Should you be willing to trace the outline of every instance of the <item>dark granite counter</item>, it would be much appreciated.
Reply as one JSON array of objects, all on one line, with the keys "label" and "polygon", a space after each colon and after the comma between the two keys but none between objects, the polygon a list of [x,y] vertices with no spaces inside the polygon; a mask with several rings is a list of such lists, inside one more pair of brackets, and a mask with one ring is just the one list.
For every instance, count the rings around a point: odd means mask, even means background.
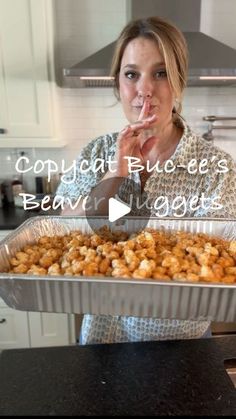
[{"label": "dark granite counter", "polygon": [[6,207],[0,208],[0,230],[9,230],[17,228],[20,225],[30,217],[33,217],[41,215],[45,216],[48,215],[59,215],[60,211],[56,210],[45,211],[39,210],[41,211],[33,210],[24,210],[23,208],[19,208],[12,206],[8,206]]},{"label": "dark granite counter", "polygon": [[236,415],[236,390],[225,369],[224,364],[225,359],[236,359],[236,336],[197,340],[99,345],[11,350],[3,351],[0,357],[0,415],[106,415],[130,415],[134,416],[149,415],[186,415],[190,416],[227,415]]}]

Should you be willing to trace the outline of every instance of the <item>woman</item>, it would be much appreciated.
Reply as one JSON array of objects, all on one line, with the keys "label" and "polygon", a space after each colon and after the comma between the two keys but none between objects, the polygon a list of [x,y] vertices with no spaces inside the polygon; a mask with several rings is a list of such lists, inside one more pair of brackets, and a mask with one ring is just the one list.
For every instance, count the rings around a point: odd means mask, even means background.
[{"label": "woman", "polygon": [[[116,161],[115,170],[107,170],[105,174],[101,171],[96,173],[92,171],[83,174],[78,170],[76,182],[69,185],[61,182],[56,195],[77,199],[79,195],[86,196],[93,190],[97,191],[98,196],[106,196],[100,207],[100,213],[106,213],[109,198],[120,191],[125,196],[129,190],[125,179],[130,178],[140,185],[140,190],[148,196],[149,201],[154,202],[158,196],[168,197],[168,204],[164,210],[167,216],[179,215],[183,208],[182,204],[179,208],[173,205],[178,197],[185,197],[184,216],[236,216],[236,185],[234,164],[229,155],[210,144],[192,132],[180,115],[182,98],[187,76],[187,46],[182,33],[173,25],[157,16],[130,22],[123,30],[118,38],[112,64],[111,74],[115,79],[116,92],[120,101],[129,124],[119,133],[108,134],[92,141],[81,153],[77,161],[77,168],[85,158],[90,164],[98,158]],[[101,316],[85,315],[82,327],[81,344],[149,340],[195,338],[207,335],[209,328],[209,321],[186,321],[115,316]],[[130,173],[127,156],[136,157],[143,167],[141,172]],[[169,159],[176,169],[171,172],[148,170],[158,162],[162,168]],[[81,203],[73,212],[69,206],[61,213],[65,215],[83,215],[84,211]],[[99,182],[109,178],[110,182]],[[72,177],[68,174],[67,181]],[[201,170],[197,169],[201,163]]]}]

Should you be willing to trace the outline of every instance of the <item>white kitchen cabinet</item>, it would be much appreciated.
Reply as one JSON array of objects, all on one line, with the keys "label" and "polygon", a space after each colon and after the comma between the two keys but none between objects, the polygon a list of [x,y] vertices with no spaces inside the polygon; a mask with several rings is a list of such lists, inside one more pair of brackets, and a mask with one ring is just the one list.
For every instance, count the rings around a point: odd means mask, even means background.
[{"label": "white kitchen cabinet", "polygon": [[[4,301],[0,298],[0,350],[6,349],[30,347],[59,346],[69,345],[76,343],[74,315],[59,313],[49,313],[27,312],[12,309],[6,305]],[[13,230],[0,230],[0,238],[2,239]]]},{"label": "white kitchen cabinet", "polygon": [[75,317],[66,314],[56,313],[47,313],[29,312],[29,323],[30,335],[31,347],[50,346],[67,345],[75,343],[75,337],[73,317]]},{"label": "white kitchen cabinet", "polygon": [[9,308],[0,297],[0,350],[6,349],[32,347],[61,346],[73,344],[76,342],[74,328],[74,316],[65,314],[55,313],[42,313],[26,312]]},{"label": "white kitchen cabinet", "polygon": [[64,144],[58,139],[59,123],[57,100],[57,91],[54,76],[54,59],[53,0],[0,0],[0,130],[0,147],[60,147]]},{"label": "white kitchen cabinet", "polygon": [[6,349],[21,348],[30,347],[30,339],[28,323],[28,313],[14,310],[6,306],[4,302],[0,298],[0,350]]}]

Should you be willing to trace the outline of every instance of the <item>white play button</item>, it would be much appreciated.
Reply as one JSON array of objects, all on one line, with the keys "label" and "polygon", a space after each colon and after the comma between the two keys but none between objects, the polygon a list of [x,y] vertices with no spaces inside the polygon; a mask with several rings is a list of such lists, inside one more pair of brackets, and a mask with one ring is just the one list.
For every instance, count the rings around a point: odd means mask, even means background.
[{"label": "white play button", "polygon": [[112,222],[113,222],[119,219],[125,215],[129,213],[130,213],[131,209],[129,206],[116,199],[112,198],[110,198],[109,201],[109,221]]},{"label": "white play button", "polygon": [[[108,224],[111,229],[115,228],[124,221],[126,228],[131,221],[132,217],[139,218],[139,226],[140,230],[144,229],[148,223],[151,212],[151,206],[147,195],[144,190],[140,196],[140,185],[128,178],[122,178],[118,177],[116,178],[110,178],[103,180],[95,187],[90,192],[87,203],[85,207],[87,221],[92,230],[102,238],[107,240],[107,230],[103,231],[104,230],[99,231],[98,226],[98,221],[97,217],[101,218],[101,215],[104,219],[104,225]],[[106,191],[112,191],[114,188],[114,181],[117,185],[121,185],[125,182],[125,193],[122,189],[118,189],[118,193],[114,192],[113,197],[106,197]],[[115,220],[119,220],[117,225]]]}]

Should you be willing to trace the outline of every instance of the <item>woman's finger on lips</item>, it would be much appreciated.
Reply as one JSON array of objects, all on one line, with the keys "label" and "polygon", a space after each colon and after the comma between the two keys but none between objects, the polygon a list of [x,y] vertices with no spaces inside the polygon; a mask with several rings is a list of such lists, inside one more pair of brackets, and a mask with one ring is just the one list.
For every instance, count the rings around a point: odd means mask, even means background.
[{"label": "woman's finger on lips", "polygon": [[150,102],[149,100],[145,100],[142,107],[138,120],[138,121],[142,121],[144,119],[148,117],[148,115],[150,108]]}]

